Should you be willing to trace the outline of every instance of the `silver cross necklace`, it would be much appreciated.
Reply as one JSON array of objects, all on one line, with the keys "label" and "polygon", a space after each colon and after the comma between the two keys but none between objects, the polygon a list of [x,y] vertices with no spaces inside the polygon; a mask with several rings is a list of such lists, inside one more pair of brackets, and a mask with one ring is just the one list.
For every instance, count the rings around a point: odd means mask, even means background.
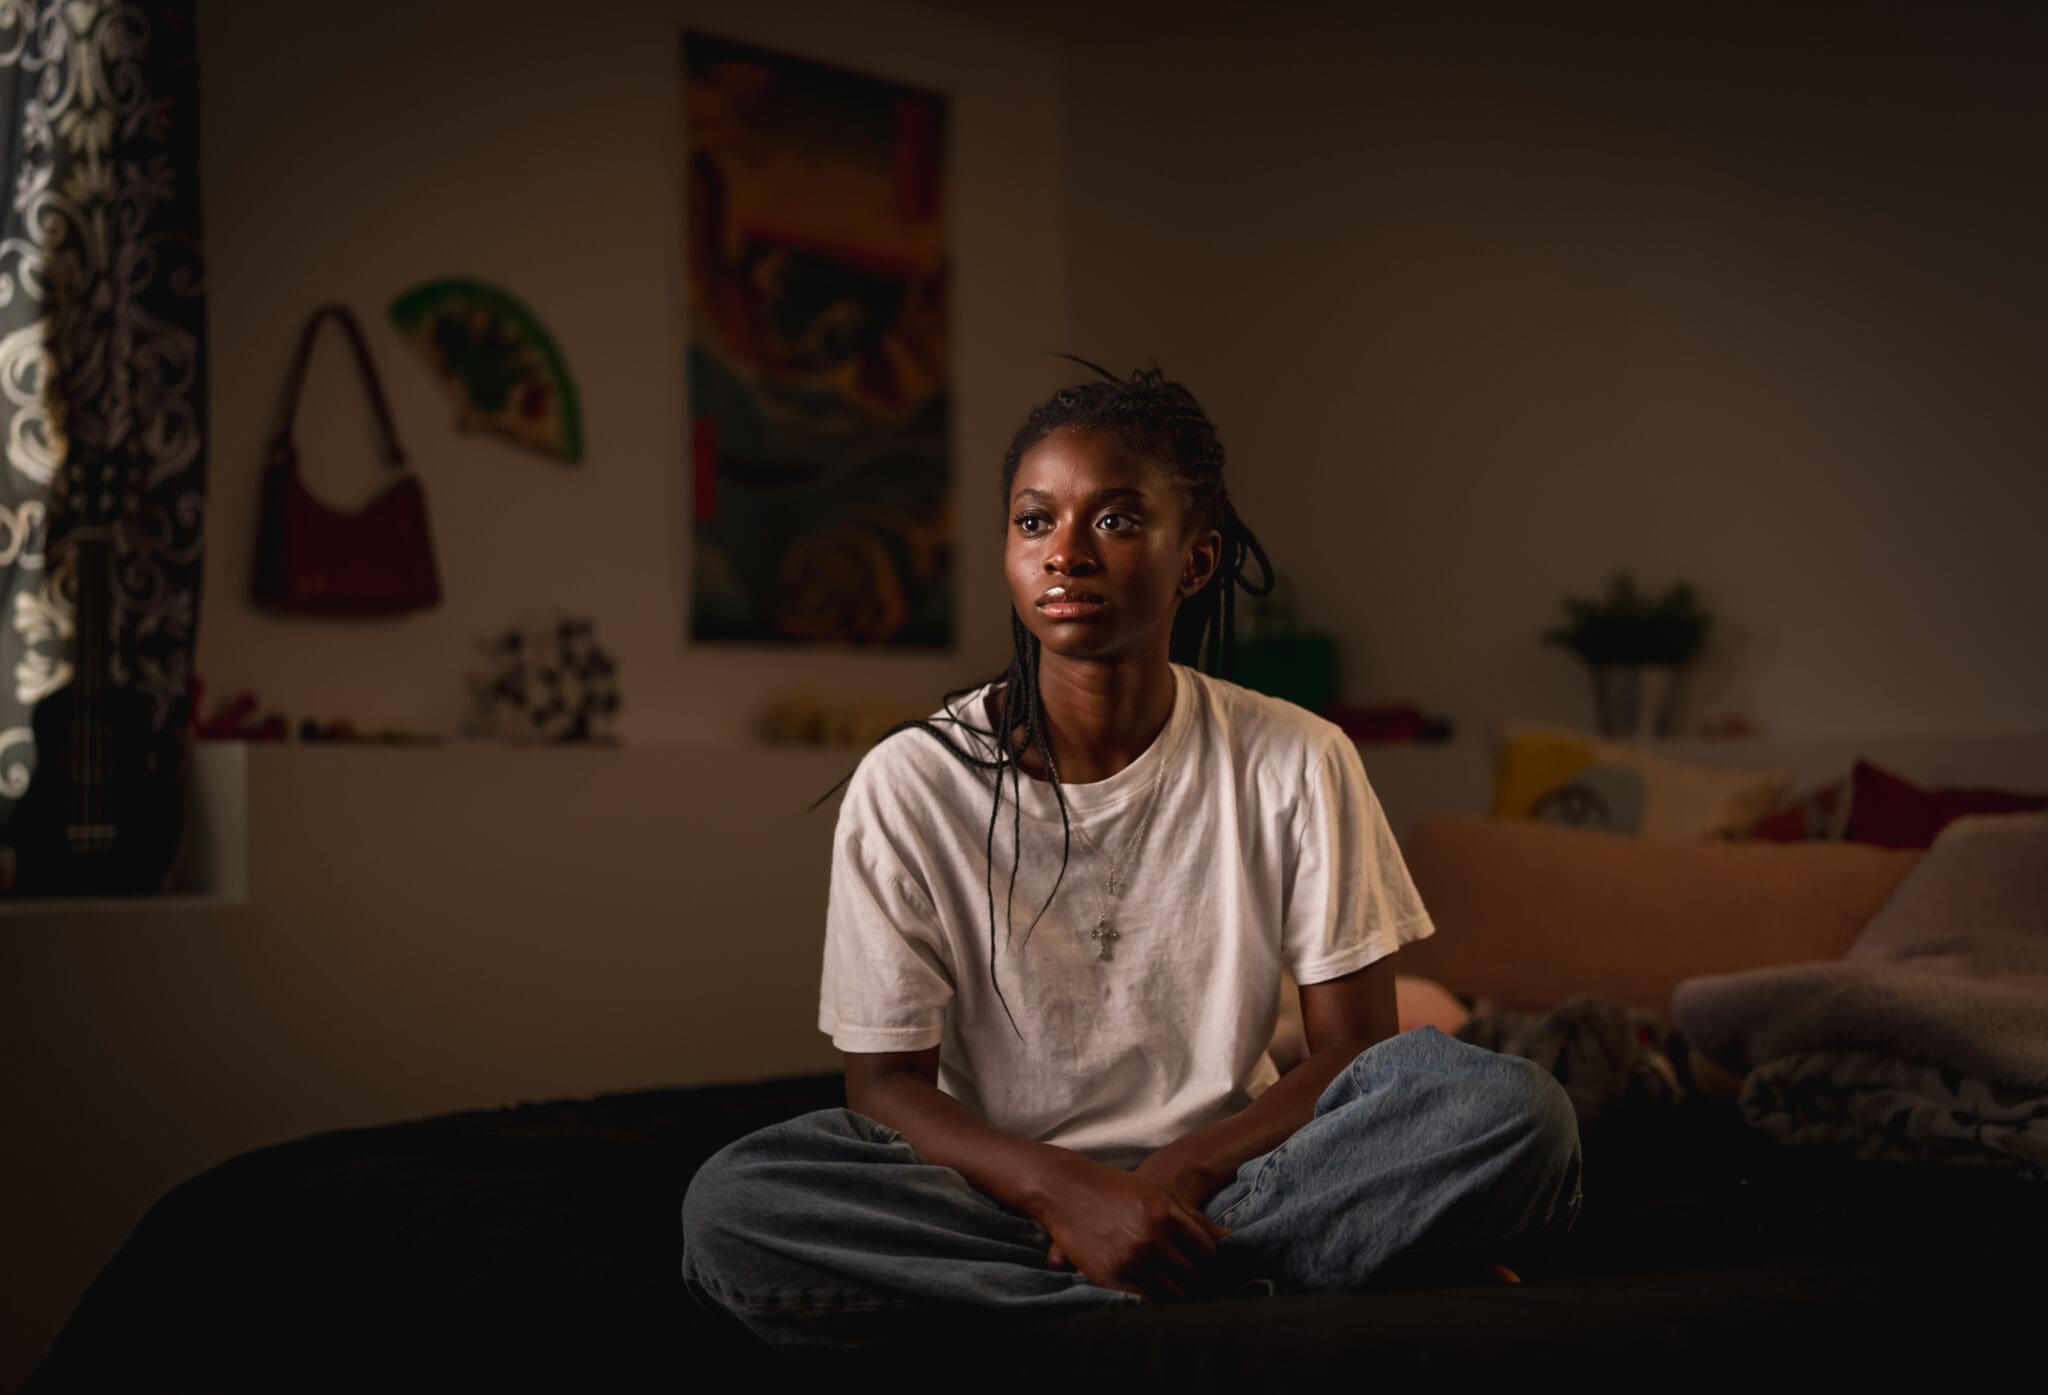
[{"label": "silver cross necklace", "polygon": [[[1108,865],[1106,888],[1098,894],[1099,910],[1097,922],[1089,936],[1099,944],[1098,960],[1111,960],[1113,943],[1121,937],[1111,922],[1110,903],[1119,894],[1143,842],[1156,807],[1168,765],[1168,752],[1162,750],[1159,766],[1140,824],[1120,864],[1108,862],[1099,851],[1078,817],[1070,818],[1070,825],[1081,837],[1092,858]],[[1054,777],[1058,779],[1057,767],[1050,760],[1048,752],[1048,765]]]}]

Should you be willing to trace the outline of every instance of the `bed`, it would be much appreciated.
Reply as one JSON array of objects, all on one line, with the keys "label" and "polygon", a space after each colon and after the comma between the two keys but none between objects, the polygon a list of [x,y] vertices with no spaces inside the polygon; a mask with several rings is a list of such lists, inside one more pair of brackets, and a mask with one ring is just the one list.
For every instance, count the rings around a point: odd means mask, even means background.
[{"label": "bed", "polygon": [[[811,1076],[705,1088],[612,1094],[325,1133],[241,1154],[163,1195],[91,1287],[27,1390],[226,1391],[554,1383],[581,1389],[727,1389],[802,1370],[724,1317],[696,1308],[680,1284],[679,1204],[695,1167],[727,1139],[792,1114],[844,1103],[838,1076]],[[1586,1134],[1586,1204],[1576,1230],[1521,1258],[1514,1276],[1412,1272],[1368,1291],[1253,1296],[1021,1320],[952,1313],[883,1348],[829,1358],[830,1376],[906,1382],[906,1373],[973,1372],[980,1388],[1306,1389],[1340,1371],[1518,1379],[1543,1367],[1589,1380],[1772,1375],[1802,1364],[1889,1377],[1919,1361],[1965,1370],[2038,1305],[2048,1220],[2038,1188],[2003,1172],[1864,1164],[1778,1146],[1743,1125],[1730,1101],[1693,1093],[1672,1110],[1617,1114]]]}]

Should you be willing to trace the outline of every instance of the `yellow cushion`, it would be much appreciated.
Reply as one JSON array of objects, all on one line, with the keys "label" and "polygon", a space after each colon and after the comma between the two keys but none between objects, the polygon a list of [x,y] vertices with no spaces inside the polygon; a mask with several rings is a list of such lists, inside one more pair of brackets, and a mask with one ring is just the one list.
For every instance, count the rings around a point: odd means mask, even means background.
[{"label": "yellow cushion", "polygon": [[1500,728],[1495,735],[1497,751],[1493,814],[1504,817],[1529,818],[1540,798],[1561,786],[1598,757],[1594,743],[1565,732],[1528,727]]},{"label": "yellow cushion", "polygon": [[1602,739],[1567,728],[1505,722],[1491,728],[1496,757],[1492,813],[1497,817],[1534,819],[1654,838],[1738,838],[1778,804],[1795,781],[1792,770],[1734,770],[1671,759],[1637,743]]}]

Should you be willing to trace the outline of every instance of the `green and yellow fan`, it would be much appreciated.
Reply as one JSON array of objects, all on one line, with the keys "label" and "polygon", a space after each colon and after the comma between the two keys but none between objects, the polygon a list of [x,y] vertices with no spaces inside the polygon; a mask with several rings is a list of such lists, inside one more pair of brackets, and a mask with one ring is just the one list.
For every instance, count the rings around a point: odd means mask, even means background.
[{"label": "green and yellow fan", "polygon": [[569,463],[581,461],[583,446],[577,397],[564,362],[551,337],[523,304],[499,287],[471,279],[441,279],[419,285],[392,301],[389,318],[423,353],[455,405],[460,429],[485,431]]}]

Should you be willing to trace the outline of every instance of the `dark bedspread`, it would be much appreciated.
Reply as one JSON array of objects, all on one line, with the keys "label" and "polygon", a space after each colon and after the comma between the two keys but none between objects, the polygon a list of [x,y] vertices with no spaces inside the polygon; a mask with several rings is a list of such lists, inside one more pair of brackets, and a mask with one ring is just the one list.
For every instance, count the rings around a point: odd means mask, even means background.
[{"label": "dark bedspread", "polygon": [[[678,1279],[680,1199],[695,1168],[724,1141],[782,1117],[844,1102],[837,1076],[613,1095],[323,1134],[235,1157],[160,1199],[86,1295],[29,1391],[378,1389],[567,1381],[577,1389],[728,1389],[774,1373],[781,1360],[691,1302]],[[1727,1102],[1693,1097],[1674,1113],[1587,1136],[1585,1209],[1573,1234],[1521,1259],[1523,1284],[1424,1274],[1373,1291],[1254,1297],[993,1323],[948,1315],[908,1344],[830,1359],[833,1376],[903,1380],[971,1376],[975,1385],[1204,1390],[1312,1389],[1338,1371],[1514,1374],[1555,1362],[1560,1372],[1616,1378],[1752,1373],[1773,1379],[1800,1362],[1889,1374],[1930,1360],[1958,1374],[2023,1332],[2016,1315],[2037,1310],[2048,1221],[2042,1189],[2003,1175],[1848,1163],[1789,1152],[1744,1129]]]}]

